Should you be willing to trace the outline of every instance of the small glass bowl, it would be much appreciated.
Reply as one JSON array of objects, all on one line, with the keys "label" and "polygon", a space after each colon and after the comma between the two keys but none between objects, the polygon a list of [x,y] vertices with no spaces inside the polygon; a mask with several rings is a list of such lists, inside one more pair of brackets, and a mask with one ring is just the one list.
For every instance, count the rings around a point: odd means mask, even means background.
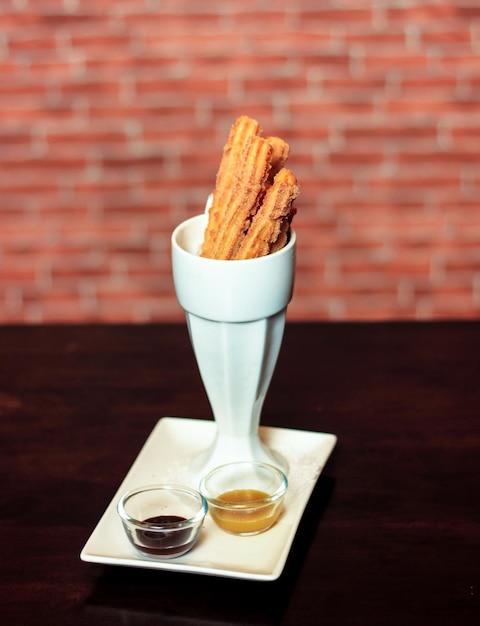
[{"label": "small glass bowl", "polygon": [[197,491],[186,486],[170,484],[144,486],[131,490],[122,496],[117,505],[117,510],[128,538],[134,547],[143,554],[159,559],[170,559],[178,557],[192,549],[198,539],[208,507],[207,503],[202,495]]},{"label": "small glass bowl", "polygon": [[288,486],[287,478],[282,471],[271,465],[260,462],[245,461],[222,465],[210,471],[200,482],[200,491],[207,501],[209,513],[216,524],[225,531],[240,535],[251,535],[263,532],[270,528],[277,520],[281,512],[284,499]]}]

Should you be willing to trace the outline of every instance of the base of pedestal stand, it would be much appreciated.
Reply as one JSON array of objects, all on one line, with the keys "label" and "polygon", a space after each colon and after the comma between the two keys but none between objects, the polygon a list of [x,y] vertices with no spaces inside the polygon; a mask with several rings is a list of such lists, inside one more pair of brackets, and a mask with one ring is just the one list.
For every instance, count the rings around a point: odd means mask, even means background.
[{"label": "base of pedestal stand", "polygon": [[256,461],[270,464],[280,468],[288,477],[288,462],[282,455],[263,444],[257,434],[243,438],[235,438],[217,434],[211,445],[192,460],[189,469],[189,475],[191,484],[197,487],[201,479],[205,475],[212,469],[224,464],[240,461]]}]

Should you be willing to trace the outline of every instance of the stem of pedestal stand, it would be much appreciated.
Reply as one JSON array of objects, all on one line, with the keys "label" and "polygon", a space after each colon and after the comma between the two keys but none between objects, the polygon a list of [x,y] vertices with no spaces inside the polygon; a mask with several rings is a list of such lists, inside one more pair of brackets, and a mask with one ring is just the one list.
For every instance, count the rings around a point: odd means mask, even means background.
[{"label": "stem of pedestal stand", "polygon": [[198,474],[224,463],[242,460],[255,460],[272,463],[285,470],[284,464],[261,443],[258,432],[262,407],[276,363],[282,340],[285,323],[285,309],[273,316],[248,322],[228,323],[208,320],[187,313],[187,321],[191,340],[199,369],[213,412],[216,425],[216,436],[212,446],[193,463],[193,471]]}]

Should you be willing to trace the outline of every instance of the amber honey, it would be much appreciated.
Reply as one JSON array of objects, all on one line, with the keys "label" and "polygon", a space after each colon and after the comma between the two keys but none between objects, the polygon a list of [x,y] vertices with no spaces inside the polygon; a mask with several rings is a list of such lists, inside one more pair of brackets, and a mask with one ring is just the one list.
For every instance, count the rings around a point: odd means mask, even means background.
[{"label": "amber honey", "polygon": [[[279,503],[266,503],[262,505],[260,501],[268,498],[270,494],[254,489],[236,489],[222,494],[216,499],[226,503],[226,507],[222,508],[215,506],[210,506],[210,513],[215,522],[223,529],[232,532],[242,534],[257,533],[267,529],[274,524],[280,513],[281,508]],[[233,505],[228,508],[228,504]]]}]

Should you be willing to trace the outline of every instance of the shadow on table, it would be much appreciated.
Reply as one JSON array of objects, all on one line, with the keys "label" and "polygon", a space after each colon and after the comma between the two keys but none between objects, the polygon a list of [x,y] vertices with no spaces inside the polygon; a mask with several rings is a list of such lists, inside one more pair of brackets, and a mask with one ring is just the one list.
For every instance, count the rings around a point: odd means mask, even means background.
[{"label": "shadow on table", "polygon": [[254,581],[168,572],[157,570],[117,567],[105,567],[84,607],[94,625],[98,616],[100,623],[136,623],[135,618],[142,624],[156,623],[178,625],[219,623],[226,624],[272,625],[280,623],[289,603],[292,591],[298,579],[303,563],[321,519],[333,493],[335,483],[334,479],[320,475],[304,513],[283,572],[278,580],[270,582]]}]

